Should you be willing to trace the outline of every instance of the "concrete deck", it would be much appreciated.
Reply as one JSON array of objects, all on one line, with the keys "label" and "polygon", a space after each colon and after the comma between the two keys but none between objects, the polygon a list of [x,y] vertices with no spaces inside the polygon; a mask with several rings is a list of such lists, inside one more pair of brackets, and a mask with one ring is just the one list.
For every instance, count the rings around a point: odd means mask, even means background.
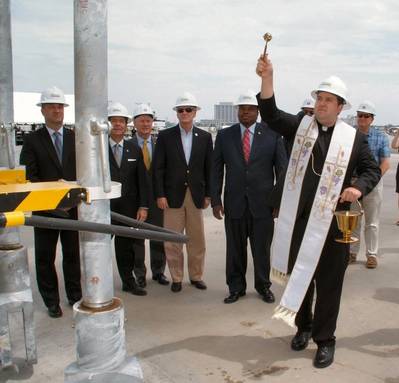
[{"label": "concrete deck", "polygon": [[[275,304],[270,305],[261,301],[253,288],[252,261],[248,262],[248,295],[230,306],[222,303],[227,291],[225,283],[225,244],[223,223],[214,219],[208,210],[206,217],[207,254],[205,280],[208,285],[208,291],[200,291],[187,284],[187,276],[181,293],[171,293],[170,288],[161,286],[148,279],[148,297],[138,297],[122,292],[119,278],[114,269],[115,295],[123,299],[125,306],[127,347],[130,355],[136,355],[141,363],[146,383],[192,382],[196,383],[293,382],[371,382],[399,383],[399,244],[398,237],[399,227],[394,224],[399,217],[399,213],[395,191],[395,173],[399,155],[393,155],[391,169],[384,178],[384,199],[381,219],[379,267],[374,270],[366,270],[364,258],[360,258],[356,264],[348,266],[337,332],[337,343],[335,363],[327,369],[317,370],[312,367],[312,360],[316,348],[313,342],[307,350],[296,352],[290,350],[289,343],[294,331],[282,322],[270,319]],[[37,290],[34,274],[34,265],[31,261],[31,271],[35,305],[36,337],[38,349],[38,365],[25,366],[19,316],[13,314],[13,343],[15,347],[15,357],[20,369],[19,375],[13,369],[0,372],[0,382],[64,382],[63,373],[66,366],[76,360],[72,310],[67,304],[65,294],[63,304],[64,316],[58,320],[49,318]],[[23,229],[23,237],[32,261],[32,234],[31,229]],[[274,284],[273,289],[278,300],[282,296],[282,288]]]}]

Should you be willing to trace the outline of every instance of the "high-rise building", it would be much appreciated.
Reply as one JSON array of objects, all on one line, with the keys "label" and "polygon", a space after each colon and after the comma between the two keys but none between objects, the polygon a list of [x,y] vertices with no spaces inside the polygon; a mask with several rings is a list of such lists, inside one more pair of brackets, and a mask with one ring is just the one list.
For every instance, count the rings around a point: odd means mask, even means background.
[{"label": "high-rise building", "polygon": [[236,108],[232,102],[221,102],[218,104],[214,105],[214,119],[217,125],[220,127],[224,125],[230,125],[238,122],[237,113],[237,112]]}]

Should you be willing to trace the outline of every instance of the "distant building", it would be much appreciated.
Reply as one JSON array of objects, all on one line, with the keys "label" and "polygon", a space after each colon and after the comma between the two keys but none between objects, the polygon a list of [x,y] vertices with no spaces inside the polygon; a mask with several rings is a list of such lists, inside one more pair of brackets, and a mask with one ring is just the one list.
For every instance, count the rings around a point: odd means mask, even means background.
[{"label": "distant building", "polygon": [[218,104],[214,105],[214,119],[217,126],[219,127],[223,125],[231,125],[238,122],[237,113],[237,112],[236,108],[232,102],[221,102]]},{"label": "distant building", "polygon": [[216,128],[217,122],[213,119],[201,119],[201,120],[196,122],[196,125],[200,127],[204,127],[215,126]]}]

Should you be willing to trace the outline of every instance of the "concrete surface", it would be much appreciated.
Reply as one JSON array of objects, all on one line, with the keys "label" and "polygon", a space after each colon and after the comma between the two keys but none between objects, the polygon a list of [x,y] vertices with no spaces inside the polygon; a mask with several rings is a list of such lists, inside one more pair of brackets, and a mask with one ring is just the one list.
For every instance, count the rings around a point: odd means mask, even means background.
[{"label": "concrete surface", "polygon": [[[394,225],[399,216],[395,186],[395,171],[399,156],[393,155],[391,169],[384,179],[384,199],[381,219],[380,252],[379,267],[369,271],[365,267],[365,258],[361,257],[356,264],[348,266],[337,332],[337,343],[335,363],[327,369],[317,370],[312,367],[315,346],[312,342],[307,350],[296,352],[290,350],[289,343],[294,331],[282,322],[270,319],[275,306],[264,303],[253,290],[252,261],[248,262],[248,295],[230,306],[222,303],[227,291],[225,284],[225,244],[223,223],[215,220],[208,209],[205,222],[208,251],[207,252],[205,280],[208,285],[208,291],[199,291],[185,282],[181,293],[171,293],[170,289],[148,280],[148,297],[138,297],[122,292],[119,278],[114,268],[115,294],[123,299],[125,306],[127,347],[130,355],[136,355],[141,363],[146,383],[192,382],[197,383],[292,382],[372,382],[399,383],[399,248],[398,237],[399,227]],[[36,335],[38,350],[38,364],[32,367],[23,364],[22,332],[18,315],[12,315],[14,355],[19,366],[19,375],[13,369],[0,372],[0,382],[63,382],[63,371],[66,366],[76,360],[72,310],[67,304],[64,292],[62,305],[65,315],[60,319],[52,319],[48,317],[36,286],[32,253],[32,229],[23,229],[23,239],[29,248],[35,307]],[[281,296],[282,288],[274,284],[273,289],[278,300]]]}]

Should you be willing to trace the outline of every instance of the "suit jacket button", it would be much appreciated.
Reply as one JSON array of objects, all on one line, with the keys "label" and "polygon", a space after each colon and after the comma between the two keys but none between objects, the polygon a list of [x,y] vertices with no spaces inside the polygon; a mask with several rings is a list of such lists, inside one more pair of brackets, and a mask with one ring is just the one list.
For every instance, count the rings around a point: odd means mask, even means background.
[{"label": "suit jacket button", "polygon": [[186,182],[185,181],[184,186],[188,186],[188,183]]},{"label": "suit jacket button", "polygon": [[188,174],[191,172],[188,170],[185,172]]}]

